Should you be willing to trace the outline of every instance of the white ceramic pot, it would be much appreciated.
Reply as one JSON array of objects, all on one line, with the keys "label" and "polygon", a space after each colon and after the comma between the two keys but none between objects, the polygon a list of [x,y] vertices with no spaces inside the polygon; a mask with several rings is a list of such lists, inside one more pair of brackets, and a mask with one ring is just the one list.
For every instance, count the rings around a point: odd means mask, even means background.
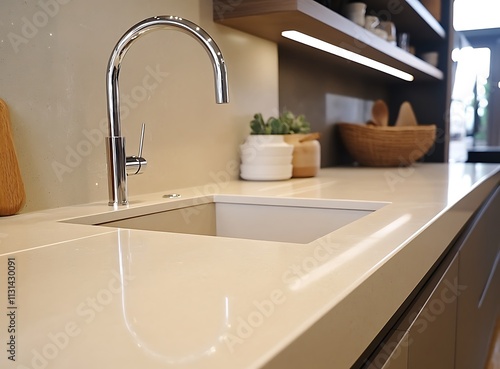
[{"label": "white ceramic pot", "polygon": [[241,155],[240,175],[242,179],[249,180],[282,180],[291,178],[293,169],[292,162],[293,145],[287,144],[284,140],[283,135],[250,135],[240,147]]}]

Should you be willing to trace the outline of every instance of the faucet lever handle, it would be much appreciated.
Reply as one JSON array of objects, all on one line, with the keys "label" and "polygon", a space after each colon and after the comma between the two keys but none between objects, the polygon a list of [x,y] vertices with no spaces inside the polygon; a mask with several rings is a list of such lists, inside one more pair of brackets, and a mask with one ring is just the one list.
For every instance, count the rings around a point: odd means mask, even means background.
[{"label": "faucet lever handle", "polygon": [[138,157],[142,157],[143,147],[144,142],[145,128],[145,123],[142,123],[141,128],[141,132],[139,148]]},{"label": "faucet lever handle", "polygon": [[147,160],[142,157],[143,148],[145,131],[145,125],[146,124],[142,123],[141,130],[140,142],[139,147],[139,151],[137,156],[126,156],[126,169],[127,175],[132,175],[141,174],[145,168],[147,164]]}]

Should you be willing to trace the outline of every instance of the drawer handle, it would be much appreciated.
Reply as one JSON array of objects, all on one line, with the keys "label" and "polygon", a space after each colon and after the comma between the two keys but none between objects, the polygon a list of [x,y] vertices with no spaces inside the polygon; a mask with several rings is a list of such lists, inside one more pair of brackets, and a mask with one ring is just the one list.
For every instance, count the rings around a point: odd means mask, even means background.
[{"label": "drawer handle", "polygon": [[497,253],[495,261],[489,275],[488,279],[481,295],[481,297],[478,304],[478,308],[481,308],[490,286],[493,280],[498,263],[499,265],[500,259],[500,249]]}]

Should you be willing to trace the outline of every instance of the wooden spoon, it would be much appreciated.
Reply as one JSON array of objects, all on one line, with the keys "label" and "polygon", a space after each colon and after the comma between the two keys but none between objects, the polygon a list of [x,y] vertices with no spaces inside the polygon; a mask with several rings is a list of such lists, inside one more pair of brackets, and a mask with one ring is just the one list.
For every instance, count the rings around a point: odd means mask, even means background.
[{"label": "wooden spoon", "polygon": [[386,126],[388,125],[389,117],[389,110],[387,104],[382,100],[376,100],[373,105],[372,110],[372,122],[377,126]]},{"label": "wooden spoon", "polygon": [[405,101],[406,102],[403,102],[400,108],[397,119],[395,125],[398,126],[414,126],[418,125],[418,123],[415,115],[411,105],[409,102]]}]

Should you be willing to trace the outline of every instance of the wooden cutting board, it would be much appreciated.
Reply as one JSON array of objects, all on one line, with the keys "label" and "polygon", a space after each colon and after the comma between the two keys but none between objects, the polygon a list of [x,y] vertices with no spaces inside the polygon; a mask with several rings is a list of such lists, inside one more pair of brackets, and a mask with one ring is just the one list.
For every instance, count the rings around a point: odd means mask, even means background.
[{"label": "wooden cutting board", "polygon": [[12,215],[18,212],[23,206],[26,200],[26,196],[14,146],[13,141],[8,107],[4,101],[0,98],[0,216]]}]

